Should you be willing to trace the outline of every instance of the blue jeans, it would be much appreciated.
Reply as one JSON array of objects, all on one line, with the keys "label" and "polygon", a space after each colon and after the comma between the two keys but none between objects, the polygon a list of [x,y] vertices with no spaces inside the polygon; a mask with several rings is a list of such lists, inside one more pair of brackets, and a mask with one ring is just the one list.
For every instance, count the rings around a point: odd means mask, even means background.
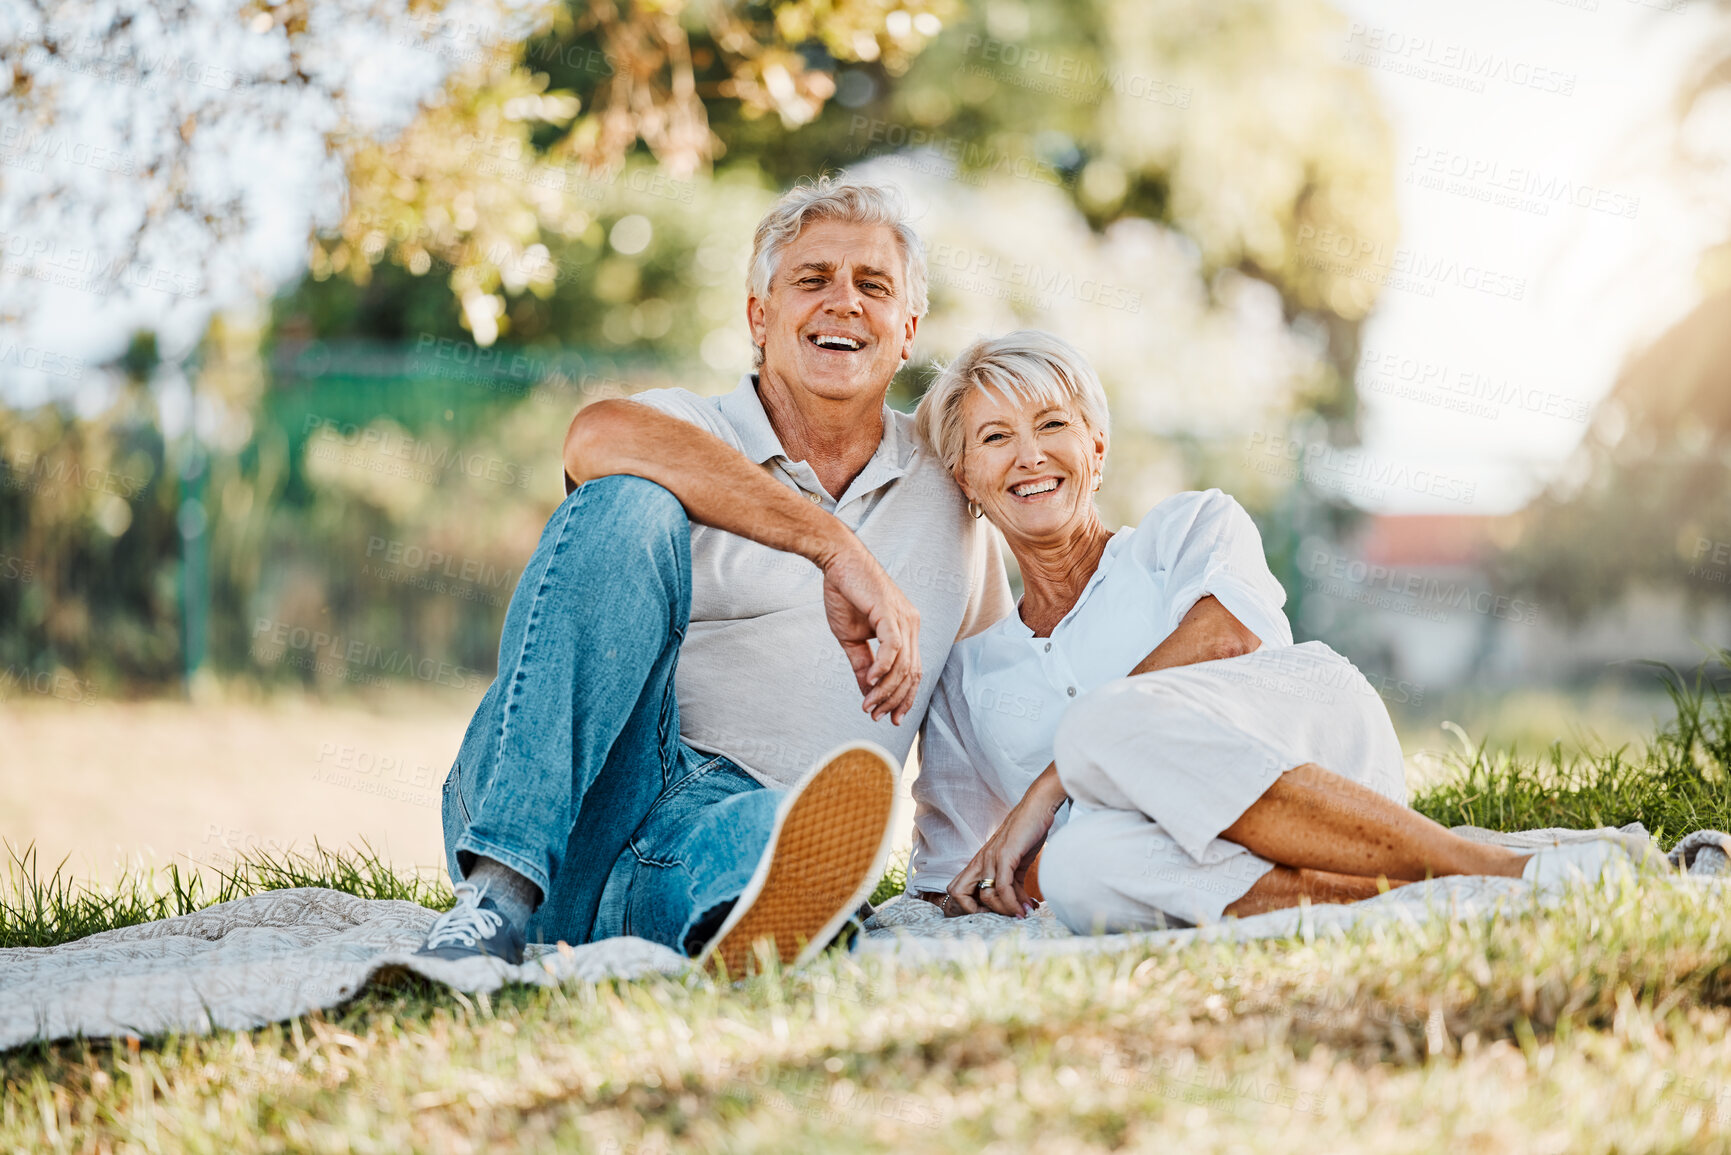
[{"label": "blue jeans", "polygon": [[673,678],[690,611],[689,522],[676,497],[655,483],[622,474],[588,481],[568,496],[549,521],[511,599],[501,637],[498,672],[470,723],[444,788],[442,815],[448,867],[454,881],[465,877],[479,854],[494,859],[536,883],[544,898],[527,927],[528,941],[581,943],[630,933],[689,953],[693,932],[712,928],[748,883],[768,839],[782,791],[766,789],[726,758],[697,751],[681,742]]}]

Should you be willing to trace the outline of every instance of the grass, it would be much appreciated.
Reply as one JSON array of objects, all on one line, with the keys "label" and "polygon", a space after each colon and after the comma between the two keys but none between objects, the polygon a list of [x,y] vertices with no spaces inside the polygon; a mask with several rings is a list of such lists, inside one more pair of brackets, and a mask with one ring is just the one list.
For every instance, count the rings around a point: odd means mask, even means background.
[{"label": "grass", "polygon": [[315,843],[312,851],[279,854],[252,849],[227,869],[215,868],[211,874],[183,870],[173,863],[164,870],[125,871],[112,885],[102,886],[74,880],[64,872],[64,860],[46,879],[39,874],[36,847],[6,848],[8,862],[0,871],[0,948],[52,946],[102,931],[185,914],[245,895],[298,887],[325,887],[366,898],[409,900],[443,911],[455,902],[445,879],[398,873],[368,846],[339,851]]},{"label": "grass", "polygon": [[[0,1056],[0,1150],[380,1151],[819,1151],[952,1152],[991,1150],[1608,1151],[1731,1150],[1731,919],[1718,890],[1631,887],[1617,894],[1580,894],[1557,912],[1508,911],[1494,919],[1366,929],[1342,939],[1210,946],[914,969],[832,953],[796,974],[774,970],[730,986],[699,975],[467,997],[417,982],[368,991],[346,1006],[261,1030],[196,1038],[45,1044]],[[1731,827],[1731,703],[1708,678],[1670,676],[1677,715],[1640,748],[1595,751],[1575,761],[1477,749],[1416,804],[1440,820],[1504,827],[1643,822],[1667,840],[1696,825]],[[177,875],[132,876],[104,892],[36,875],[34,856],[16,856],[0,895],[0,942],[39,945],[276,886],[329,885],[363,895],[449,903],[443,884],[396,876],[374,855],[322,851],[293,859],[254,855],[211,884]]]},{"label": "grass", "polygon": [[[1572,759],[1564,756],[1560,742],[1536,759],[1479,747],[1457,768],[1458,774],[1415,798],[1414,807],[1445,825],[1471,824],[1501,830],[1555,826],[1577,828],[1642,822],[1658,841],[1667,845],[1691,830],[1707,828],[1731,831],[1731,698],[1702,666],[1689,680],[1669,666],[1658,666],[1675,713],[1642,748],[1588,748]],[[1719,664],[1731,668],[1731,650],[1719,651]]]}]

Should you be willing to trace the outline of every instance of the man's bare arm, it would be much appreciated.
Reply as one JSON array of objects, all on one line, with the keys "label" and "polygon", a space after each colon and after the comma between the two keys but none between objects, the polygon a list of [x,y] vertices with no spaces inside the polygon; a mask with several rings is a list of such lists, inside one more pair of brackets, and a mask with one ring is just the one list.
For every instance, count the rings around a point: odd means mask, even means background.
[{"label": "man's bare arm", "polygon": [[579,411],[567,432],[563,452],[567,493],[585,481],[624,473],[653,481],[673,493],[692,520],[810,560],[823,571],[826,616],[855,673],[867,712],[875,719],[887,713],[898,725],[914,703],[921,676],[917,612],[866,548],[837,518],[768,476],[762,468],[707,431],[645,405],[625,400],[598,400]]},{"label": "man's bare arm", "polygon": [[656,482],[675,494],[692,520],[743,536],[764,545],[808,558],[820,567],[857,542],[841,522],[767,475],[764,470],[715,436],[686,421],[633,401],[612,399],[593,402],[577,413],[566,436],[563,454],[567,493],[583,482],[610,475],[629,474]]}]

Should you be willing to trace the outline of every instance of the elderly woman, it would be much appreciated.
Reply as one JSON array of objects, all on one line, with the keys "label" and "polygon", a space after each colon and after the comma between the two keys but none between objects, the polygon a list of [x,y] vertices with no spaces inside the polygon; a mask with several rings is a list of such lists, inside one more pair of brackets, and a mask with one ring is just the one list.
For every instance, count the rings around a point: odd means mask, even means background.
[{"label": "elderly woman", "polygon": [[1570,845],[1529,855],[1465,840],[1406,807],[1401,749],[1381,699],[1352,664],[1318,641],[1293,645],[1281,587],[1267,568],[1257,529],[1237,502],[1217,490],[1181,493],[1158,504],[1135,528],[1107,531],[1092,501],[1105,467],[1109,429],[1104,391],[1084,357],[1052,334],[1026,331],[975,343],[945,370],[918,407],[917,427],[968,497],[970,511],[999,528],[1019,565],[1025,591],[1018,612],[952,648],[924,725],[909,889],[954,916],[989,911],[1020,917],[1042,896],[1077,933],[1192,925],[1314,901],[1351,902],[1410,881],[1450,874],[1525,876],[1543,883],[1599,871],[1634,852],[1613,840]]}]

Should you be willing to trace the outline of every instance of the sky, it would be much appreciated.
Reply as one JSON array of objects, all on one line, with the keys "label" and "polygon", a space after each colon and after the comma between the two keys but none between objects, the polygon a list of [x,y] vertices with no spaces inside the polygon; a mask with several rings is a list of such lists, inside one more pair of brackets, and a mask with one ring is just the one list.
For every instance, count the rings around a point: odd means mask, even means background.
[{"label": "sky", "polygon": [[1703,0],[1336,0],[1351,22],[1343,50],[1365,65],[1382,96],[1395,138],[1401,245],[1377,258],[1386,283],[1366,330],[1358,380],[1366,452],[1472,482],[1474,499],[1467,507],[1390,488],[1384,511],[1505,513],[1519,507],[1562,467],[1629,354],[1687,313],[1700,299],[1695,273],[1702,249],[1724,235],[1727,220],[1680,175],[1674,151],[1676,93],[1718,26]]},{"label": "sky", "polygon": [[[1681,178],[1675,155],[1673,99],[1718,24],[1704,0],[1336,0],[1350,25],[1335,50],[1366,68],[1383,98],[1394,136],[1401,242],[1372,259],[1384,291],[1364,333],[1365,356],[1358,375],[1364,448],[1371,457],[1462,482],[1441,489],[1472,499],[1447,501],[1393,486],[1380,498],[1382,511],[1503,513],[1519,507],[1564,465],[1629,354],[1687,313],[1698,299],[1695,271],[1701,250],[1724,234],[1725,216]],[[159,294],[95,303],[76,290],[31,284],[44,303],[34,342],[95,361],[118,352],[134,326],[160,326],[171,350],[197,340],[209,302]],[[260,193],[262,227],[249,246],[264,280],[290,278],[303,266],[306,226],[320,191],[313,175],[317,140],[237,150]],[[412,53],[373,52],[358,57],[374,83],[398,93],[437,79]],[[25,404],[65,384],[50,375],[8,374],[0,365],[0,396]],[[73,126],[73,137],[125,151],[124,128],[94,123]],[[28,181],[27,167],[14,163],[1,177]]]}]

